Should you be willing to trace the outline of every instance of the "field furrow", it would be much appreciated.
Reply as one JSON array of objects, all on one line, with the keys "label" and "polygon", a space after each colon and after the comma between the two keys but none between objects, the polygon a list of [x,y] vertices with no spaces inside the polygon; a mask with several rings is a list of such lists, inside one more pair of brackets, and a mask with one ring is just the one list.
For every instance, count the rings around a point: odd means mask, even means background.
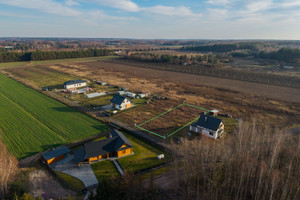
[{"label": "field furrow", "polygon": [[58,145],[85,138],[101,132],[107,129],[107,128],[104,124],[65,105],[38,92],[19,83],[1,74],[0,75],[0,128],[2,140],[7,144],[9,151],[13,153],[17,158],[22,158],[50,148]]}]

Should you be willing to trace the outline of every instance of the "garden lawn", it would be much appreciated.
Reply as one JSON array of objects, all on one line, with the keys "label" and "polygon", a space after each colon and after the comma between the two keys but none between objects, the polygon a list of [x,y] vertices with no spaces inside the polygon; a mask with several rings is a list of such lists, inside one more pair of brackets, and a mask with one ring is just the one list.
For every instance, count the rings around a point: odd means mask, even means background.
[{"label": "garden lawn", "polygon": [[[166,162],[168,158],[168,155],[164,152],[156,148],[151,146],[140,140],[128,134],[124,133],[124,134],[130,141],[133,145],[133,149],[134,155],[127,156],[122,158],[119,158],[118,160],[124,171],[129,172],[138,172],[142,170],[157,166]],[[160,160],[156,157],[160,154],[165,154],[165,159]]]},{"label": "garden lawn", "polygon": [[111,177],[116,177],[120,175],[112,161],[106,160],[93,164],[91,164],[91,167],[96,177],[99,182],[103,180],[104,179],[109,179]]},{"label": "garden lawn", "polygon": [[54,147],[63,144],[89,137],[96,134],[104,131],[108,129],[107,126],[99,121],[81,113],[76,110],[61,103],[51,98],[21,84],[1,74],[0,75],[0,131],[1,138],[7,146],[9,151],[19,159]]},{"label": "garden lawn", "polygon": [[64,180],[67,184],[79,192],[81,192],[85,187],[83,183],[78,179],[72,176],[61,172],[56,171],[54,172],[58,175],[57,176]]}]

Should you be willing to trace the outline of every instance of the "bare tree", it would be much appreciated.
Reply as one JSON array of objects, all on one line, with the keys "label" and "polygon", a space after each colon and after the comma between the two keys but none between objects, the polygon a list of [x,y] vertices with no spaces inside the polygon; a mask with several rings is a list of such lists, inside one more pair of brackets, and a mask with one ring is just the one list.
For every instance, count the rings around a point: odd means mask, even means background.
[{"label": "bare tree", "polygon": [[18,162],[16,158],[9,153],[4,143],[1,142],[1,139],[0,142],[0,184],[0,198],[4,196],[7,192],[8,187],[8,183],[13,180],[18,171]]},{"label": "bare tree", "polygon": [[262,127],[254,123],[244,123],[242,122],[234,133],[220,140],[214,141],[204,137],[201,139],[192,141],[184,140],[182,145],[171,145],[172,151],[180,169],[176,174],[178,176],[177,191],[184,195],[184,199],[220,199],[225,200],[238,199],[253,199],[257,200],[264,199],[282,199],[300,199],[300,140],[298,136],[289,135],[283,131],[266,126]]}]

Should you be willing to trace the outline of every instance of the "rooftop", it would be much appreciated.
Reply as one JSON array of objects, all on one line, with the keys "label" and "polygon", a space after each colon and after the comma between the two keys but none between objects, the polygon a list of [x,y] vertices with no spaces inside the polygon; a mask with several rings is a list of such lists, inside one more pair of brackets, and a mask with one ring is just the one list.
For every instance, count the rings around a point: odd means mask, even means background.
[{"label": "rooftop", "polygon": [[42,154],[43,157],[47,160],[51,159],[56,157],[70,152],[70,149],[65,146],[62,146],[62,147],[52,150]]},{"label": "rooftop", "polygon": [[210,130],[217,131],[217,130],[219,127],[222,121],[223,120],[213,117],[203,114],[201,114],[197,122],[191,125],[196,126],[200,126],[206,128]]},{"label": "rooftop", "polygon": [[82,83],[86,83],[86,81],[80,80],[72,80],[65,82],[64,85],[69,85]]}]

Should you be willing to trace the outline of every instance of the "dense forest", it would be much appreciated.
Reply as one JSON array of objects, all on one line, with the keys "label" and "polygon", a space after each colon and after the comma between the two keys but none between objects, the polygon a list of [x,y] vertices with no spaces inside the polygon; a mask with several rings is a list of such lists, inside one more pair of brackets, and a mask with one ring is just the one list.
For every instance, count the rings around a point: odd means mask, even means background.
[{"label": "dense forest", "polygon": [[253,43],[239,43],[235,44],[220,44],[208,45],[194,46],[182,47],[182,50],[197,51],[214,52],[230,52],[236,50],[246,50],[257,51],[257,44]]},{"label": "dense forest", "polygon": [[111,55],[112,51],[107,49],[89,49],[87,50],[66,51],[39,51],[39,50],[32,52],[12,52],[0,51],[0,62],[8,62],[23,61],[27,61],[48,60],[57,59],[74,58],[91,57],[104,56]]},{"label": "dense forest", "polygon": [[181,55],[169,55],[165,54],[159,55],[161,54],[145,53],[134,53],[136,54],[132,54],[124,56],[125,59],[132,60],[148,62],[163,63],[170,64],[174,64],[179,65],[177,64],[184,65],[202,63],[209,63],[214,64],[218,63],[220,56],[212,54],[206,55],[197,55],[193,56]]},{"label": "dense forest", "polygon": [[300,60],[300,49],[285,48],[281,48],[281,49],[277,51],[269,52],[269,53],[261,51],[257,56],[259,58],[263,58],[272,59],[280,61],[283,61],[289,63],[296,63],[299,58]]}]

